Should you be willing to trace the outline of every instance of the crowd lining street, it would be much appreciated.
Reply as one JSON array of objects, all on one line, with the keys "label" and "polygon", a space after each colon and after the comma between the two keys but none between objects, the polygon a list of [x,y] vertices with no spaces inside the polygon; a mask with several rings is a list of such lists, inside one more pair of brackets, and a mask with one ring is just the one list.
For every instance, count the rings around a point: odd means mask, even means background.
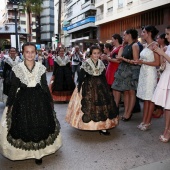
[{"label": "crowd lining street", "polygon": [[[69,126],[65,121],[65,117],[68,104],[55,103],[55,109],[57,113],[57,117],[61,124],[61,129],[63,145],[55,154],[48,156],[43,158],[43,164],[39,166],[35,164],[33,159],[21,161],[11,161],[7,159],[0,155],[0,170],[11,170],[9,169],[18,170],[38,170],[42,169],[47,170],[103,170],[132,170],[130,169],[139,170],[169,170],[170,160],[168,156],[170,153],[169,147],[169,143],[163,143],[158,140],[159,136],[162,132],[164,125],[164,117],[157,119],[153,119],[151,129],[144,132],[137,129],[136,126],[139,124],[142,117],[142,109],[140,113],[135,113],[132,118],[130,122],[124,122],[120,121],[119,126],[110,130],[112,136],[105,136],[101,135],[96,131],[83,131],[75,129]],[[1,117],[5,105],[2,103],[0,103],[0,117]],[[47,73],[48,81],[50,78],[52,73]],[[123,106],[120,109],[120,116],[123,112]],[[142,101],[141,104],[142,107]]]}]

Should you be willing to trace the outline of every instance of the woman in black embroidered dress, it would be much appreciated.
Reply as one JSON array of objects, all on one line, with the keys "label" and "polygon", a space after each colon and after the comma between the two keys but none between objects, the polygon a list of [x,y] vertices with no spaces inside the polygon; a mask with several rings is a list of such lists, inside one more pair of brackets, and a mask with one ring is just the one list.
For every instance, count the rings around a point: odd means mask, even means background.
[{"label": "woman in black embroidered dress", "polygon": [[91,46],[90,53],[91,57],[82,63],[80,74],[78,88],[76,88],[73,94],[69,104],[66,117],[66,121],[72,126],[79,129],[86,130],[100,130],[100,133],[107,135],[111,134],[106,130],[115,127],[118,123],[118,109],[115,103],[113,96],[108,87],[107,82],[105,76],[105,67],[103,63],[99,58],[100,54],[100,48],[97,46]]},{"label": "woman in black embroidered dress", "polygon": [[53,107],[53,102],[47,85],[46,76],[46,69],[43,65],[39,63],[34,61],[35,56],[36,52],[36,45],[29,43],[23,44],[23,52],[25,60],[21,63],[17,65],[12,68],[12,83],[7,102],[6,107],[2,116],[0,127],[0,152],[6,157],[12,160],[20,160],[34,158],[37,164],[42,164],[42,157],[53,153],[60,148],[61,144],[60,129],[60,125],[56,117]]},{"label": "woman in black embroidered dress", "polygon": [[7,97],[11,86],[11,74],[12,70],[11,72],[13,66],[17,65],[20,61],[21,63],[21,58],[20,60],[19,56],[16,56],[16,52],[17,52],[15,48],[13,47],[11,47],[9,51],[9,56],[5,56],[4,61],[5,62],[3,72],[3,79],[4,77],[3,86],[3,94],[7,95]]},{"label": "woman in black embroidered dress", "polygon": [[53,74],[51,78],[49,88],[54,102],[55,101],[62,101],[66,102],[70,100],[72,94],[75,87],[75,84],[72,76],[72,72],[71,68],[70,63],[71,62],[69,56],[65,55],[64,54],[64,48],[60,48],[59,51],[59,56],[56,57],[54,64],[54,69]]}]

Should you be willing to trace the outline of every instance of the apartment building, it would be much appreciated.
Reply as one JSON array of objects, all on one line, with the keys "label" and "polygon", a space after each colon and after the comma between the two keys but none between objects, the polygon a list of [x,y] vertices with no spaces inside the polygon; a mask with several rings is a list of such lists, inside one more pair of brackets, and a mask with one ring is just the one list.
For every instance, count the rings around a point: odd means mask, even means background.
[{"label": "apartment building", "polygon": [[4,9],[4,20],[3,24],[8,23],[15,23],[15,15],[16,13],[17,21],[18,26],[20,26],[25,29],[25,30],[28,34],[27,39],[27,41],[36,42],[36,34],[34,30],[33,32],[33,26],[35,22],[35,16],[31,14],[31,22],[29,25],[27,13],[23,11],[23,7],[22,9],[20,8],[21,6],[16,10],[14,9],[12,4],[7,0],[5,0],[5,3],[6,5]]},{"label": "apartment building", "polygon": [[7,24],[7,11],[8,10],[4,9],[0,11],[1,15],[0,20],[0,26],[3,26],[6,22]]},{"label": "apartment building", "polygon": [[67,47],[72,47],[77,44],[78,45],[79,45],[82,51],[87,49],[90,45],[95,43],[98,42],[97,37],[97,28],[95,25],[95,18],[96,14],[95,1],[93,0],[65,0],[65,17],[63,23],[63,27],[65,39],[65,44],[63,44]]},{"label": "apartment building", "polygon": [[95,4],[96,10],[97,8],[96,16],[96,20],[95,24],[99,27],[98,32],[98,39],[100,39],[100,41],[104,43],[109,40],[114,33],[117,33],[122,34],[124,30],[128,29],[129,28],[134,28],[138,30],[140,35],[142,25],[143,26],[152,24],[156,26],[160,31],[160,33],[163,33],[166,26],[170,24],[170,1],[168,0],[96,0]]},{"label": "apartment building", "polygon": [[43,10],[40,15],[40,19],[41,27],[40,31],[41,37],[40,36],[41,43],[46,45],[46,48],[52,48],[52,38],[54,34],[54,0],[43,0],[43,2],[42,6]]}]

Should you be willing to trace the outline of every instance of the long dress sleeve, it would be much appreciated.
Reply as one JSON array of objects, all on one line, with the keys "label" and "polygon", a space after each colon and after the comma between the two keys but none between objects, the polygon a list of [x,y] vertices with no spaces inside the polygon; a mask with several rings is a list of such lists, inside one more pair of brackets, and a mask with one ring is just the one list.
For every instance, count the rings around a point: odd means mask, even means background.
[{"label": "long dress sleeve", "polygon": [[6,106],[10,106],[9,107],[13,105],[14,101],[16,96],[17,90],[20,86],[20,81],[15,75],[13,71],[12,71],[11,75],[12,73],[11,86],[9,91],[8,98],[6,104]]},{"label": "long dress sleeve", "polygon": [[78,82],[78,92],[80,92],[81,87],[84,80],[84,78],[86,74],[85,70],[83,69],[81,69],[80,72],[78,80],[79,84]]},{"label": "long dress sleeve", "polygon": [[49,88],[47,84],[46,73],[44,73],[41,77],[41,85],[43,89],[47,95],[49,99],[50,102],[53,103],[53,100],[50,93]]}]

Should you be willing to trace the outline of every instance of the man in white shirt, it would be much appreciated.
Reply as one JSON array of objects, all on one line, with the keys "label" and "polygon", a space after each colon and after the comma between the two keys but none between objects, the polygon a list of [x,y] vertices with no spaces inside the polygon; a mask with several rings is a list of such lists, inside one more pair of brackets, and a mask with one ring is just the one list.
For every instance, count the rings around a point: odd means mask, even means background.
[{"label": "man in white shirt", "polygon": [[77,75],[79,79],[80,65],[83,58],[83,54],[81,52],[79,48],[79,46],[75,46],[75,48],[72,52],[71,54],[72,62],[72,67],[73,79],[75,76],[76,71],[77,73]]}]

